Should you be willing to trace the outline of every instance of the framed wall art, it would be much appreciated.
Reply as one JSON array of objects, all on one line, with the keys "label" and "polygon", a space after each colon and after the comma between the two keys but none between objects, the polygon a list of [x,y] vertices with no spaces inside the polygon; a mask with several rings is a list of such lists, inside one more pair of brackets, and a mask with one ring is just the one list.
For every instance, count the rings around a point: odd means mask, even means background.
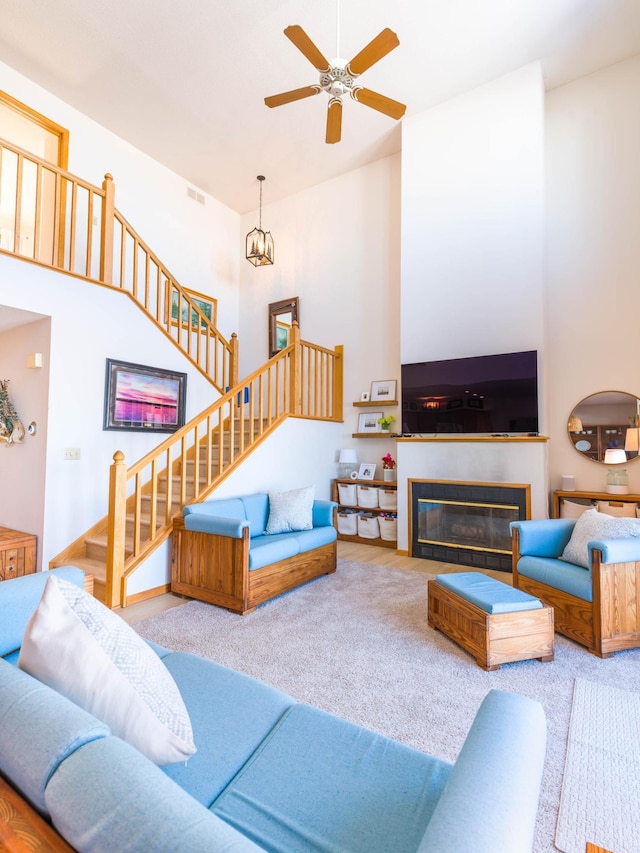
[{"label": "framed wall art", "polygon": [[131,363],[107,359],[106,366],[103,430],[174,432],[185,423],[186,383],[188,374]]},{"label": "framed wall art", "polygon": [[363,413],[359,415],[358,426],[358,433],[380,432],[381,426],[377,423],[378,419],[383,417],[383,411],[373,411],[371,412]]},{"label": "framed wall art", "polygon": [[371,401],[380,401],[391,402],[396,400],[396,380],[385,380],[381,381],[373,381],[371,384],[371,390],[370,397]]},{"label": "framed wall art", "polygon": [[[172,325],[177,325],[180,316],[180,322],[184,329],[189,326],[189,313],[191,313],[191,319],[190,324],[192,328],[197,328],[199,321],[202,328],[206,326],[205,317],[215,328],[217,321],[217,299],[186,288],[182,288],[197,310],[190,306],[186,299],[181,298],[180,294],[175,288],[171,286],[170,297],[170,315]],[[204,317],[199,316],[198,310]]]}]

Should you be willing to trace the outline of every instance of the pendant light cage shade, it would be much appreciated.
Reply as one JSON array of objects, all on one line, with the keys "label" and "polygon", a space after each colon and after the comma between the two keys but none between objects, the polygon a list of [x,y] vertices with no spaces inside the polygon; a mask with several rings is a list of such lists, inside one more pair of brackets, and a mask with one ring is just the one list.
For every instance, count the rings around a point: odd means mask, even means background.
[{"label": "pendant light cage shade", "polygon": [[248,233],[246,239],[246,259],[255,266],[260,266],[273,264],[274,260],[274,245],[272,236],[270,232],[262,230],[262,183],[266,178],[260,175],[256,177],[260,184],[259,221],[259,226]]}]

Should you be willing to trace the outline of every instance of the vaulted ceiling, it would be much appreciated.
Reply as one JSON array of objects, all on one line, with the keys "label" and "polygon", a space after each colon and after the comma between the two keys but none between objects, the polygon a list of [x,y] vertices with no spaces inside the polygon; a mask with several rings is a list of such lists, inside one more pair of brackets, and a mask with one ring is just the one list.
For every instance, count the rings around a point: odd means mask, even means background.
[{"label": "vaulted ceiling", "polygon": [[535,60],[540,60],[547,90],[640,52],[640,0],[340,0],[324,0],[0,0],[0,59],[50,91],[241,214],[257,207],[257,173],[265,174],[264,203],[276,200],[401,149],[401,123],[349,99],[344,106],[341,143],[329,146],[324,142],[327,98],[325,93],[269,110],[263,97],[318,82],[317,71],[282,33],[286,26],[299,23],[328,60],[336,56],[339,31],[339,55],[349,60],[386,26],[398,34],[400,45],[361,76],[362,85],[407,104],[406,118]]}]

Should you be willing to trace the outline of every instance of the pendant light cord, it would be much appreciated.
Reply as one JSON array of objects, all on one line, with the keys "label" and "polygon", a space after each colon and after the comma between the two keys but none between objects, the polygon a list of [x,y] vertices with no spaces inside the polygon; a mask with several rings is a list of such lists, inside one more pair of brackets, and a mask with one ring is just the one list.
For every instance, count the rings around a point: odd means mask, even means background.
[{"label": "pendant light cord", "polygon": [[339,46],[340,32],[339,28],[340,6],[340,0],[336,0],[336,57],[340,57]]}]

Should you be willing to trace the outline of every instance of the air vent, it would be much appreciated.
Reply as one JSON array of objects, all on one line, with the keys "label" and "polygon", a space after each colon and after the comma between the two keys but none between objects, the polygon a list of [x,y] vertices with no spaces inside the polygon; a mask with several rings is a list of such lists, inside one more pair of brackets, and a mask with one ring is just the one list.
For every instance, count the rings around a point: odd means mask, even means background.
[{"label": "air vent", "polygon": [[188,197],[198,202],[199,204],[204,205],[205,203],[205,198],[203,194],[191,187],[187,187],[187,193]]}]

